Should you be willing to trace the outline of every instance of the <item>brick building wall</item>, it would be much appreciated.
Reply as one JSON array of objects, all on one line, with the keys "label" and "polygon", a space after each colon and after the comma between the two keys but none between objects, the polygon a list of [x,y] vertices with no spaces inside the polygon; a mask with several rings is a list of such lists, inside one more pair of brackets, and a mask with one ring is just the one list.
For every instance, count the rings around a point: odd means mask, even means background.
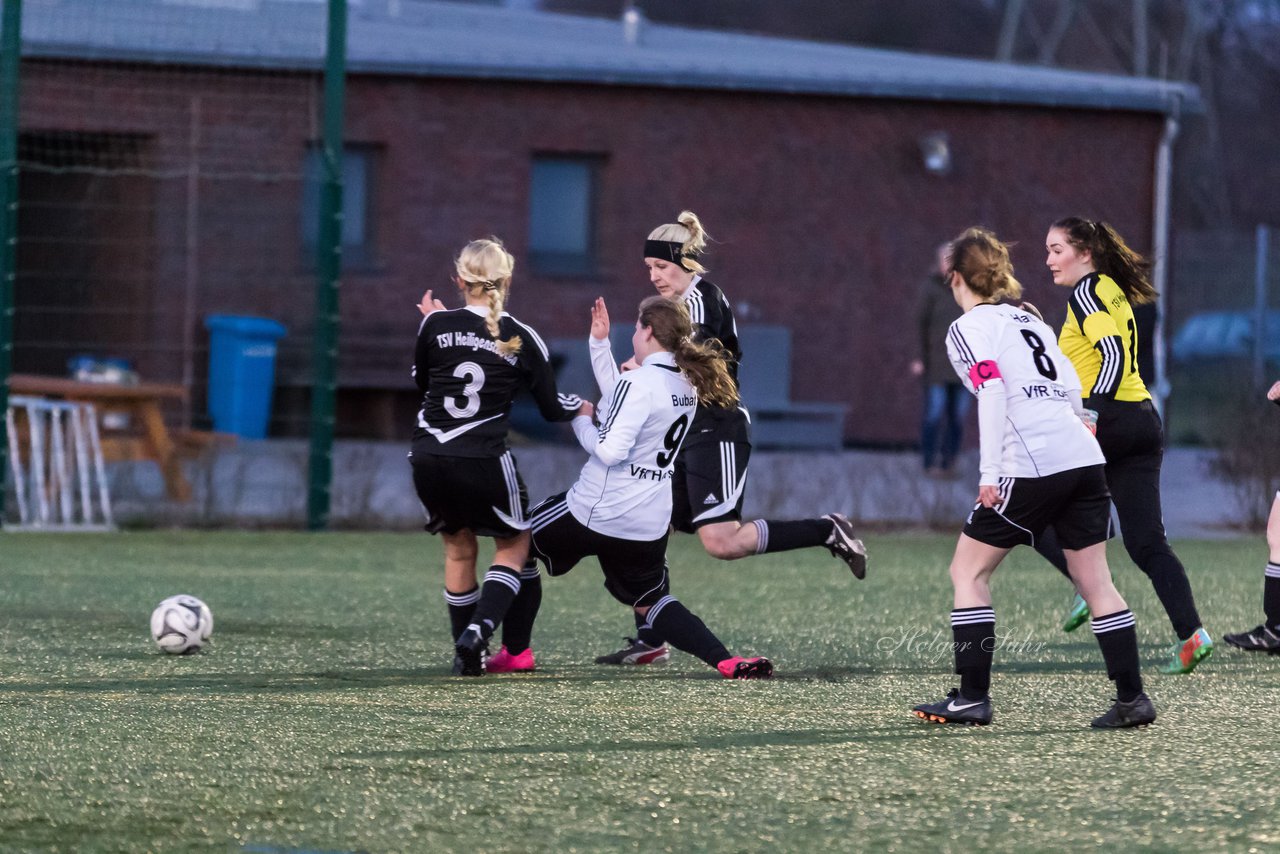
[{"label": "brick building wall", "polygon": [[[984,224],[1011,241],[1019,276],[1051,322],[1061,321],[1065,294],[1053,289],[1043,268],[1043,236],[1050,220],[1072,213],[1110,220],[1140,251],[1150,249],[1154,154],[1163,122],[1152,114],[873,99],[488,81],[352,76],[347,93],[347,139],[376,151],[371,199],[375,262],[344,273],[341,299],[345,430],[408,436],[413,397],[407,374],[418,317],[413,305],[428,286],[450,299],[451,258],[467,239],[490,234],[501,236],[518,259],[510,310],[548,337],[585,335],[590,299],[605,295],[619,323],[650,289],[639,249],[649,230],[687,208],[697,211],[716,241],[704,262],[747,321],[788,325],[793,331],[793,399],[849,403],[846,439],[861,443],[908,443],[915,439],[920,393],[906,369],[915,352],[915,295],[937,243],[971,224]],[[259,314],[280,320],[291,330],[281,349],[280,430],[296,432],[306,413],[304,395],[286,388],[305,384],[315,286],[298,237],[303,146],[318,135],[318,78],[266,72],[195,72],[179,75],[141,67],[96,66],[92,90],[63,85],[83,70],[31,62],[25,68],[21,128],[146,135],[157,187],[148,226],[154,246],[150,333],[154,342],[180,339],[185,318],[217,312]],[[583,277],[540,277],[527,261],[531,155],[554,152],[600,156],[596,274]],[[918,138],[935,130],[949,133],[955,168],[946,176],[929,175],[921,165]],[[176,379],[177,350],[145,363],[156,379]],[[187,168],[194,156],[202,162],[198,179]]]}]

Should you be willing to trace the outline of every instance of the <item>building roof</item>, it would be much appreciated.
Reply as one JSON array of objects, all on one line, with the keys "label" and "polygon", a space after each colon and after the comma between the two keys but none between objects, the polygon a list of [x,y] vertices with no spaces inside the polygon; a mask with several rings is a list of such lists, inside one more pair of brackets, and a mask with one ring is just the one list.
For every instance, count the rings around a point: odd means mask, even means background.
[{"label": "building roof", "polygon": [[[1198,92],[1194,86],[1157,80],[796,40],[559,14],[489,3],[427,0],[348,0],[348,70],[353,73],[745,91],[1166,112],[1198,107]],[[23,13],[23,53],[30,57],[173,63],[207,66],[318,69],[323,63],[327,14],[324,0],[26,0]]]}]

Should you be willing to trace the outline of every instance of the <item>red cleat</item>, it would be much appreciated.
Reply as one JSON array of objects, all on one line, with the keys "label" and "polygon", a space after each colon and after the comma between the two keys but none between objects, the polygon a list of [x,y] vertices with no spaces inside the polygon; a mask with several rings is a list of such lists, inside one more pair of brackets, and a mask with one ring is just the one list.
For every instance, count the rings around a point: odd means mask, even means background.
[{"label": "red cleat", "polygon": [[751,658],[735,657],[718,662],[717,669],[727,679],[766,679],[771,677],[773,673],[773,665],[767,658],[759,657]]},{"label": "red cleat", "polygon": [[536,669],[534,656],[531,648],[527,648],[516,656],[509,653],[506,647],[502,646],[498,652],[487,660],[485,667],[486,672],[492,674],[498,673],[531,672]]}]

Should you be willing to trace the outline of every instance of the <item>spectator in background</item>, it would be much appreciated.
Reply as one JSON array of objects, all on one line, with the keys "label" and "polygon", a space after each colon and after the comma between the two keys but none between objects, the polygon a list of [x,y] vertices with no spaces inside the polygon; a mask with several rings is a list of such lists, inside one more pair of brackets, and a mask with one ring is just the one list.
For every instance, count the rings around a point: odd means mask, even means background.
[{"label": "spectator in background", "polygon": [[926,473],[932,476],[946,476],[952,472],[961,445],[964,421],[968,414],[972,398],[958,379],[947,357],[945,339],[950,324],[962,314],[946,283],[945,275],[949,268],[950,243],[943,243],[937,247],[935,268],[923,284],[918,318],[919,356],[911,365],[912,374],[922,378],[924,390],[924,408],[921,433],[922,464]]}]

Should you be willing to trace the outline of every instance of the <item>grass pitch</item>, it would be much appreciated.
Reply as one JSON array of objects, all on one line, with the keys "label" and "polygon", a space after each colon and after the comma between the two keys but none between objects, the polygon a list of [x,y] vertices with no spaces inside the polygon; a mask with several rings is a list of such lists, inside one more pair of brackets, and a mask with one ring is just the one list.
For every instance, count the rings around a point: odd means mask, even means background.
[{"label": "grass pitch", "polygon": [[[1111,701],[1098,650],[1087,629],[1065,636],[1057,627],[1069,599],[1065,583],[1030,550],[1018,550],[995,576],[996,613],[1002,640],[994,676],[995,725],[983,729],[924,725],[907,711],[951,688],[947,573],[953,535],[873,535],[869,578],[861,583],[820,550],[718,564],[683,535],[672,539],[673,590],[737,652],[772,656],[778,671],[773,682],[729,682],[682,653],[664,668],[605,668],[589,663],[631,629],[630,615],[606,595],[593,562],[546,582],[535,646],[540,670],[533,675],[452,678],[438,541],[426,535],[156,532],[99,536],[0,535],[0,850],[500,851],[805,851],[1032,850],[1269,851],[1280,845],[1276,773],[1280,660],[1223,648],[1192,677],[1146,675],[1161,718],[1147,731],[1094,732],[1086,724]],[[1177,544],[1214,637],[1258,623],[1265,545],[1259,539]],[[214,645],[203,655],[170,658],[152,650],[146,625],[158,600],[182,591],[203,597],[215,613]],[[1116,580],[1137,616],[1146,665],[1163,659],[1171,633],[1147,581],[1111,544]]]}]

